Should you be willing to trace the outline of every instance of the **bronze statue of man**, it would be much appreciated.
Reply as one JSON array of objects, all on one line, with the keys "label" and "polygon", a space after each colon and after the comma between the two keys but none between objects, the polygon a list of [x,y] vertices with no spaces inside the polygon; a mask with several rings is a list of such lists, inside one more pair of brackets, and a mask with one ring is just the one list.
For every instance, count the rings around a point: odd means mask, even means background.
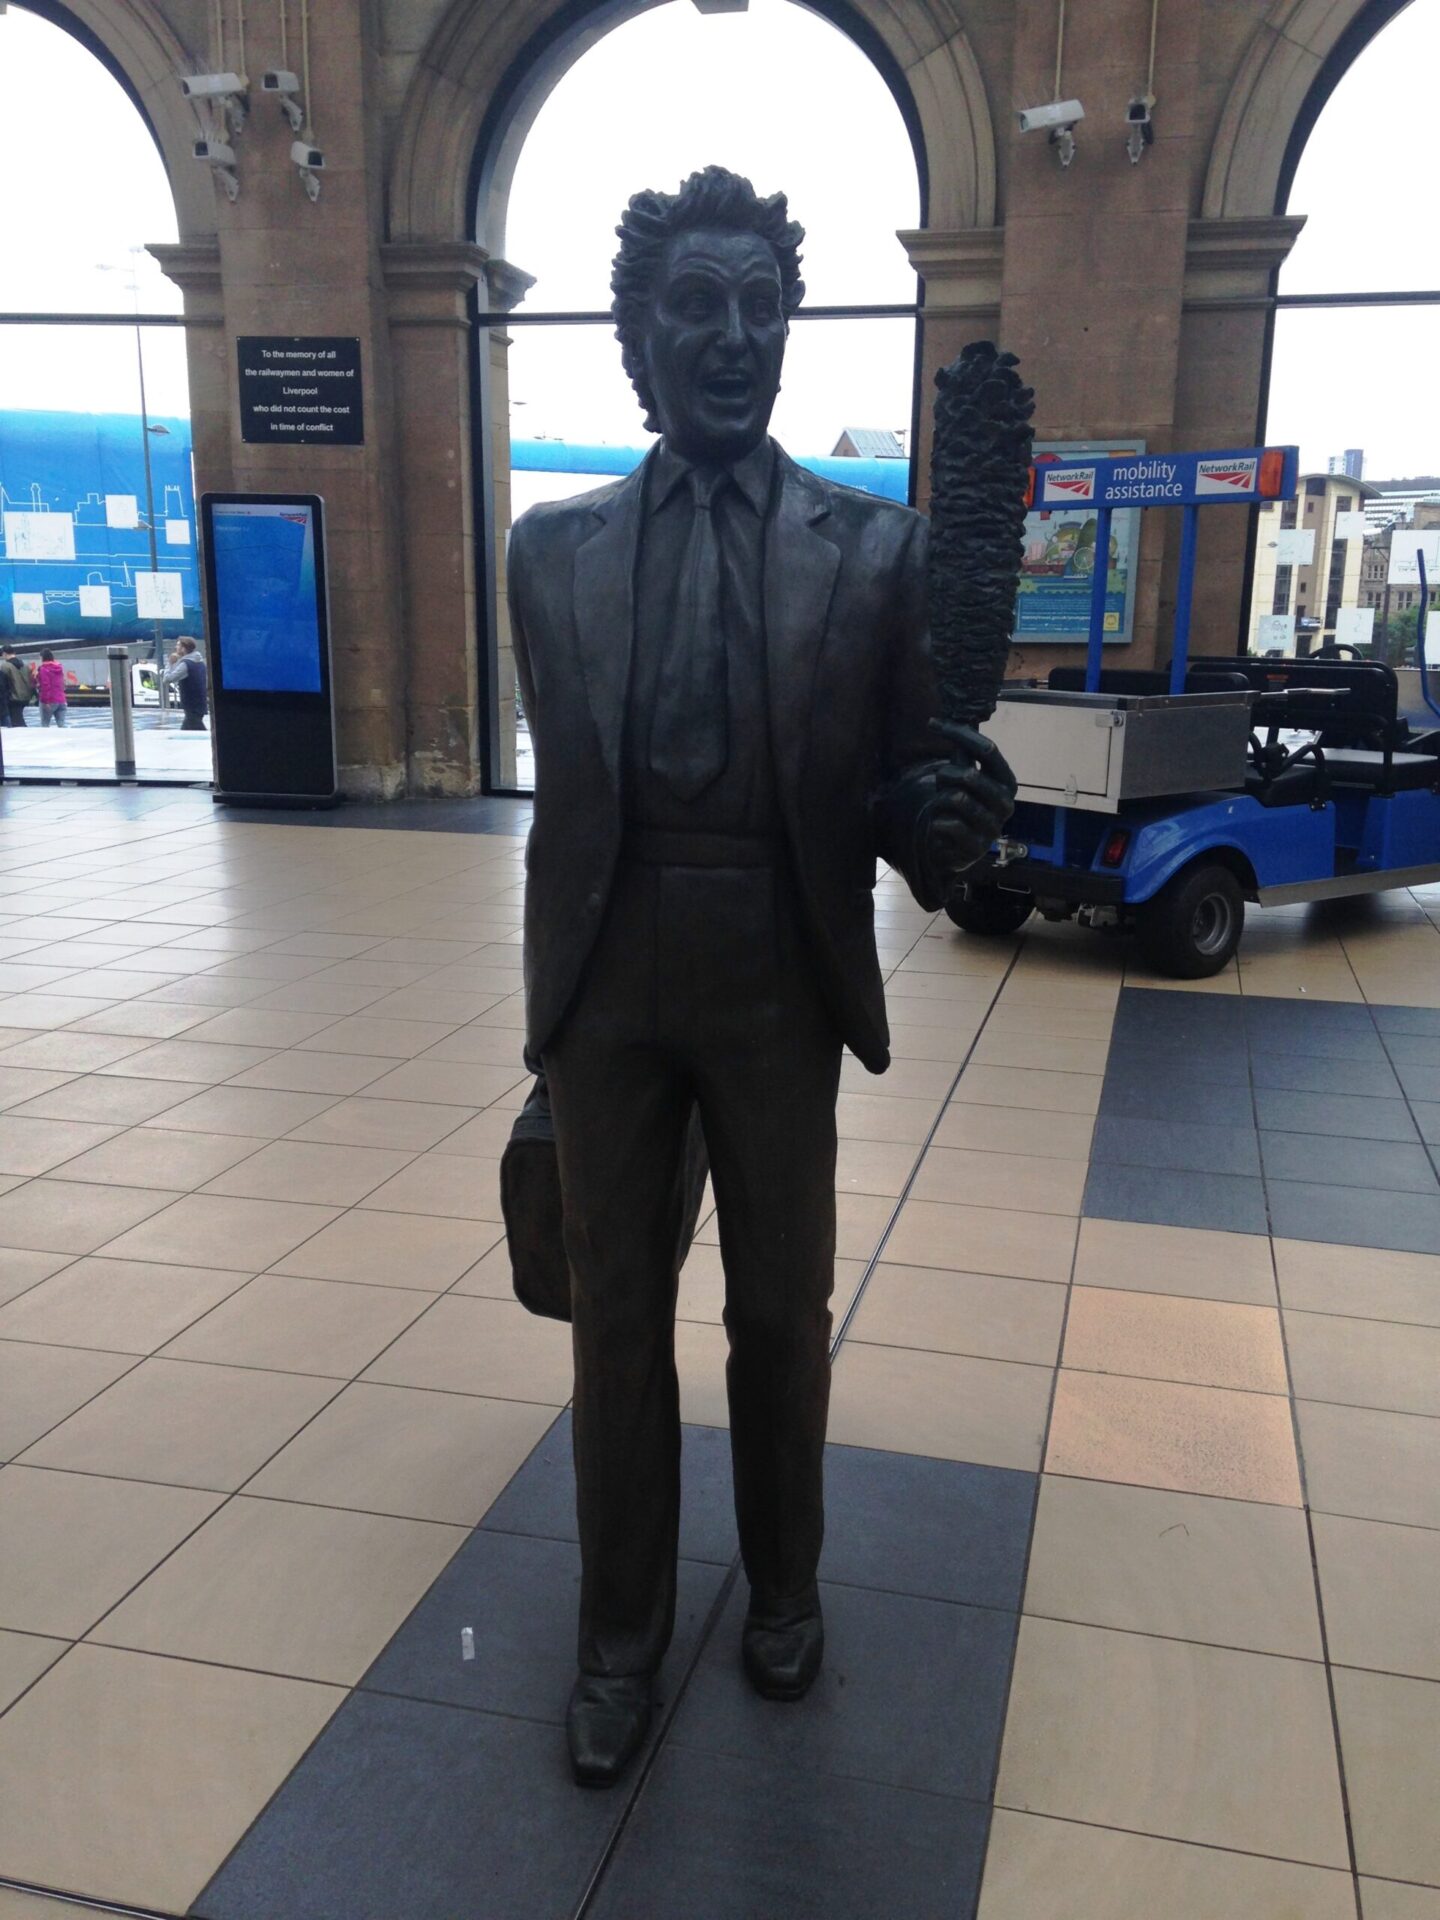
[{"label": "bronze statue of man", "polygon": [[576,499],[534,507],[514,526],[508,564],[515,656],[537,764],[525,918],[528,1058],[548,1079],[562,1187],[575,1351],[574,1435],[582,1564],[578,1677],[567,1716],[572,1768],[582,1784],[609,1784],[643,1743],[675,1608],[680,1436],[673,1334],[690,1114],[697,1105],[710,1157],[726,1286],[727,1372],[736,1510],[750,1600],[741,1643],[746,1675],[766,1698],[796,1701],[814,1681],[824,1650],[818,1587],[835,1232],[836,1092],[844,1047],[878,1074],[890,1059],[871,903],[877,857],[900,869],[923,904],[936,907],[1009,816],[1014,785],[997,750],[975,735],[976,769],[940,783],[925,605],[925,522],[915,512],[811,476],[767,437],[791,317],[801,300],[800,240],[782,194],[759,198],[746,179],[710,166],[672,194],[638,193],[622,218],[611,289],[624,364],[659,442],[632,476]]}]

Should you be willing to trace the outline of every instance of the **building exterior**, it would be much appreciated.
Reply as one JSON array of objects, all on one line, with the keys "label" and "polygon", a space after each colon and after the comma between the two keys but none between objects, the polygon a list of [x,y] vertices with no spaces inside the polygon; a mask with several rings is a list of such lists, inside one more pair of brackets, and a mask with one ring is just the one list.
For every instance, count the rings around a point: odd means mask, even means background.
[{"label": "building exterior", "polygon": [[1339,454],[1330,456],[1327,465],[1328,472],[1332,474],[1342,474],[1347,477],[1358,480],[1363,477],[1364,451],[1358,448],[1350,448]]},{"label": "building exterior", "polygon": [[1427,509],[1440,505],[1440,477],[1424,477],[1395,483],[1377,482],[1365,507],[1367,522],[1372,529],[1379,530],[1391,525],[1418,524],[1415,520],[1416,511],[1423,507]]},{"label": "building exterior", "polygon": [[907,452],[899,434],[889,429],[857,428],[846,427],[832,450],[832,457],[904,460]]},{"label": "building exterior", "polygon": [[[1249,634],[1249,651],[1262,653],[1279,645],[1299,653],[1308,653],[1336,639],[1336,618],[1341,609],[1365,604],[1360,598],[1368,541],[1350,527],[1338,525],[1339,516],[1360,512],[1372,490],[1364,483],[1334,472],[1301,475],[1297,500],[1270,503],[1259,510]],[[1276,630],[1261,627],[1265,617],[1292,620],[1288,646]],[[1309,559],[1300,557],[1308,547]]]}]

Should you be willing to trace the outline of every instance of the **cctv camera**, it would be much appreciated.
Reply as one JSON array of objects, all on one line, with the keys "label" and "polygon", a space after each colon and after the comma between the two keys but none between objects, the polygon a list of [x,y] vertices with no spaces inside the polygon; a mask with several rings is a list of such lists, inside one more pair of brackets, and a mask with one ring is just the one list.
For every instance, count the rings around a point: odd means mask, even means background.
[{"label": "cctv camera", "polygon": [[195,158],[217,167],[233,167],[237,161],[233,148],[225,142],[213,139],[197,139],[193,145],[193,153]]},{"label": "cctv camera", "polygon": [[247,82],[239,75],[232,72],[181,76],[182,92],[186,98],[208,98],[243,95]]},{"label": "cctv camera", "polygon": [[1126,120],[1128,124],[1142,126],[1149,123],[1155,102],[1154,97],[1150,95],[1132,97],[1126,108]]},{"label": "cctv camera", "polygon": [[268,70],[262,76],[261,85],[262,91],[286,95],[295,95],[301,92],[301,81],[297,75],[286,70]]},{"label": "cctv camera", "polygon": [[316,171],[322,170],[325,164],[323,151],[303,141],[295,141],[291,146],[290,157],[297,166],[305,170]]},{"label": "cctv camera", "polygon": [[1017,110],[1019,129],[1024,132],[1046,129],[1067,128],[1085,118],[1084,109],[1080,101],[1073,100],[1059,101],[1040,106]]}]

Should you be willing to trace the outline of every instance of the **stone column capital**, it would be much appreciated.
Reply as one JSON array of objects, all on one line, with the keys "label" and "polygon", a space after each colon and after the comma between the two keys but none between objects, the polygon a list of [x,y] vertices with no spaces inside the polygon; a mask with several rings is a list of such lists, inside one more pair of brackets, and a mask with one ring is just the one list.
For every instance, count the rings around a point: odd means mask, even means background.
[{"label": "stone column capital", "polygon": [[1251,308],[1267,304],[1273,289],[1273,274],[1286,260],[1305,223],[1304,215],[1273,215],[1191,219],[1187,228],[1183,303],[1186,311]]},{"label": "stone column capital", "polygon": [[491,310],[510,312],[536,283],[535,277],[505,259],[487,259],[485,274]]},{"label": "stone column capital", "polygon": [[164,272],[181,290],[185,298],[187,319],[192,325],[209,320],[218,324],[223,317],[223,288],[220,247],[218,236],[199,240],[175,243],[151,243],[145,248]]},{"label": "stone column capital", "polygon": [[999,317],[1005,232],[1003,227],[900,231],[897,236],[925,289],[925,310],[927,317],[947,316],[981,318]]}]

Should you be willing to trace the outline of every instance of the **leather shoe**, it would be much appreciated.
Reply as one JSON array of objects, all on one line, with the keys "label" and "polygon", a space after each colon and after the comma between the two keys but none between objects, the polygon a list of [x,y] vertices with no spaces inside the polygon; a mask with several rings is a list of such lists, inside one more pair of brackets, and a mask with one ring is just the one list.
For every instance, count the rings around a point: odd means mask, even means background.
[{"label": "leather shoe", "polygon": [[824,1649],[824,1630],[818,1598],[813,1593],[786,1607],[767,1610],[753,1599],[742,1630],[742,1660],[751,1685],[764,1697],[776,1701],[797,1701],[806,1694],[820,1671]]},{"label": "leather shoe", "polygon": [[567,1734],[573,1774],[578,1785],[603,1788],[614,1784],[646,1739],[653,1710],[652,1679],[647,1675],[607,1677],[582,1674],[576,1679],[567,1710]]}]

